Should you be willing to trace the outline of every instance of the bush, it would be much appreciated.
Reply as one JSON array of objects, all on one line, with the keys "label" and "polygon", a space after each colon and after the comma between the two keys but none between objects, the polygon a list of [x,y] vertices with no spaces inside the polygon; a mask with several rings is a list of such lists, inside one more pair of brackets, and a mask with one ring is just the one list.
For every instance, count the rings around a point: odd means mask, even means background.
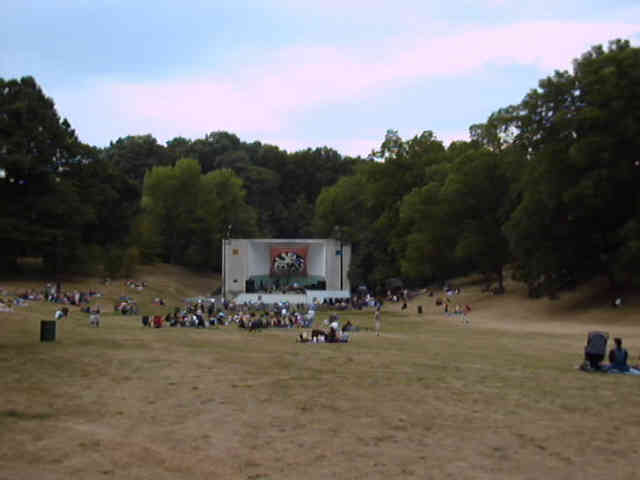
[{"label": "bush", "polygon": [[111,277],[116,277],[120,276],[123,270],[124,262],[124,252],[122,248],[116,247],[112,247],[107,251],[105,255],[104,266],[105,274]]},{"label": "bush", "polygon": [[137,266],[139,265],[141,260],[141,255],[140,251],[137,247],[134,246],[127,248],[124,254],[122,269],[122,273],[127,277],[133,277]]}]

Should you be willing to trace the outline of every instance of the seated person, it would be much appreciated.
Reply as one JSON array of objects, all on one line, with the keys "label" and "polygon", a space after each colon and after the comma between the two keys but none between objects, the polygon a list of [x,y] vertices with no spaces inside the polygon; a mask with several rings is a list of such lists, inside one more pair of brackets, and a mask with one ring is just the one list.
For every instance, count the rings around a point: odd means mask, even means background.
[{"label": "seated person", "polygon": [[318,341],[319,341],[320,337],[322,337],[323,341],[326,336],[326,332],[324,330],[320,329],[313,329],[311,333],[311,336],[312,342],[315,338],[317,342]]},{"label": "seated person", "polygon": [[585,347],[585,361],[588,362],[590,367],[595,370],[600,370],[600,364],[603,360],[606,352],[606,347],[608,339],[609,338],[607,333],[597,331],[588,333],[587,344]]},{"label": "seated person", "polygon": [[622,348],[622,342],[621,338],[614,338],[615,348],[609,351],[609,360],[610,364],[609,369],[625,372],[629,370],[629,367],[627,363],[628,353],[626,349]]},{"label": "seated person", "polygon": [[89,326],[99,327],[100,325],[100,314],[98,313],[99,314],[92,313],[90,316],[89,322]]},{"label": "seated person", "polygon": [[326,342],[329,343],[334,343],[338,341],[337,333],[335,328],[331,327],[330,326],[328,333],[326,337]]},{"label": "seated person", "polygon": [[301,332],[298,337],[298,341],[302,343],[307,343],[311,341],[311,339],[308,333],[306,332]]},{"label": "seated person", "polygon": [[340,327],[337,315],[333,314],[330,318],[329,321],[330,321],[329,325],[330,329],[332,329],[337,332],[340,328]]}]

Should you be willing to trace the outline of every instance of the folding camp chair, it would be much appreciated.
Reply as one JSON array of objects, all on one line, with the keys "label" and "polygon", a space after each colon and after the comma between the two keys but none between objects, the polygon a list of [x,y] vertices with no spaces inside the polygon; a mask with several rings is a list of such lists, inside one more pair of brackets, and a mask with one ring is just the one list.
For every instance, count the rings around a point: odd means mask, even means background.
[{"label": "folding camp chair", "polygon": [[604,359],[606,354],[609,335],[608,333],[599,331],[593,331],[588,333],[587,342],[585,349],[585,361],[589,363],[590,368],[596,370],[600,370],[600,364]]}]

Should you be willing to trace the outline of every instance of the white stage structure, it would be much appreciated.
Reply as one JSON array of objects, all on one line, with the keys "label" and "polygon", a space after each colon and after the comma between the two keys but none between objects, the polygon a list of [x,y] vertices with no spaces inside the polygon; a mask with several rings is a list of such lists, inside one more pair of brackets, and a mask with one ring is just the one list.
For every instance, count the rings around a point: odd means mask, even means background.
[{"label": "white stage structure", "polygon": [[350,294],[350,287],[348,275],[351,258],[351,245],[335,239],[238,239],[223,239],[222,252],[222,295],[229,300],[235,299],[240,302],[251,301],[270,303],[286,301],[293,303],[307,303],[320,302],[325,298],[348,298]]}]

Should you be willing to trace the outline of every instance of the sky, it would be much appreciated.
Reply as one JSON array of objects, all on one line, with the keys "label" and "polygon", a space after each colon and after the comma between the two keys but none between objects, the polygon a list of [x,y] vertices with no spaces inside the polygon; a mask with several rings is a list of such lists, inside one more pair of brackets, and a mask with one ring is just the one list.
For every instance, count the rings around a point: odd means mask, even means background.
[{"label": "sky", "polygon": [[163,143],[175,137],[201,138],[210,132],[223,130],[235,133],[243,140],[273,144],[289,151],[328,146],[345,155],[366,155],[382,143],[386,129],[395,129],[404,140],[431,129],[442,142],[468,139],[468,126],[485,121],[497,109],[519,102],[540,80],[558,70],[571,70],[573,60],[592,47],[620,37],[640,46],[640,0],[456,0],[442,1],[324,0],[320,1],[292,0],[180,0],[4,0],[0,22],[0,77],[7,79],[32,75],[54,102],[61,117],[67,118],[83,142],[102,147],[120,137],[150,133]]}]

